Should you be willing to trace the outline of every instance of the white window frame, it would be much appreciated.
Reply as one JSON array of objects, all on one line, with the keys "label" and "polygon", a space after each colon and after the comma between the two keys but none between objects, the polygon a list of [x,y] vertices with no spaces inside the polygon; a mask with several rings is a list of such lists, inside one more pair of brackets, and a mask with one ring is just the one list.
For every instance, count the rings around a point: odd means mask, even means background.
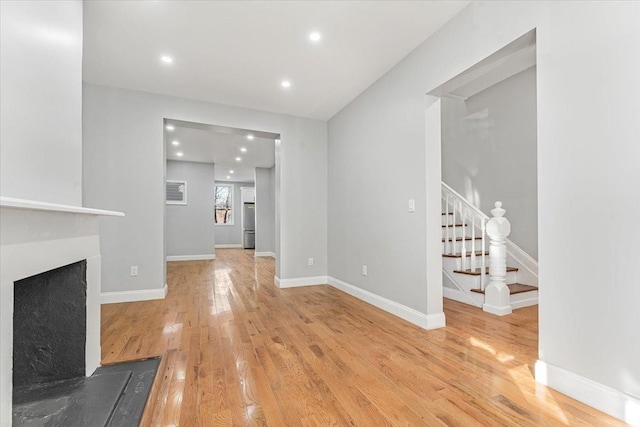
[{"label": "white window frame", "polygon": [[215,204],[215,193],[216,189],[214,187],[214,225],[223,227],[228,226],[234,226],[235,224],[236,209],[235,208],[235,185],[231,183],[215,183],[215,187],[229,187],[231,194],[231,221],[227,223],[216,223],[215,212],[216,209]]},{"label": "white window frame", "polygon": [[166,183],[172,183],[179,184],[183,185],[184,190],[183,193],[183,200],[179,201],[174,201],[166,200],[166,184],[165,186],[165,198],[166,204],[171,205],[187,205],[187,181],[181,180],[166,180]]}]

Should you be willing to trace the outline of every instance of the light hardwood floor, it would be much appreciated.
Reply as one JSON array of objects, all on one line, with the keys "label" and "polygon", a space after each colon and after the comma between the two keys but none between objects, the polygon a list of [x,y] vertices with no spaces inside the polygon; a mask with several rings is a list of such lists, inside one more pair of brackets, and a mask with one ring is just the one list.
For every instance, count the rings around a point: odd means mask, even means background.
[{"label": "light hardwood floor", "polygon": [[447,327],[427,332],[326,285],[280,290],[273,285],[274,265],[272,258],[253,258],[253,252],[239,249],[217,249],[215,261],[169,263],[167,274],[169,290],[166,300],[102,305],[102,362],[109,363],[164,355],[142,425],[165,426],[265,425],[274,426],[324,426],[335,425],[372,426],[397,425],[430,426],[541,426],[570,425],[609,426],[625,424],[534,382],[533,367],[537,353],[537,306],[518,310],[513,315],[501,318],[489,315],[476,308],[445,300]]}]

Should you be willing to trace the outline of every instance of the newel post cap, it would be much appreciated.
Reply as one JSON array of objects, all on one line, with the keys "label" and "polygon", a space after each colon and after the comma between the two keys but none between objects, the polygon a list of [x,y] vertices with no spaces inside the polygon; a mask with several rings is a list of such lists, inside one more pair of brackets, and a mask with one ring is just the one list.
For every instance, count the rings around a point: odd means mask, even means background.
[{"label": "newel post cap", "polygon": [[494,209],[491,210],[493,217],[503,217],[506,211],[505,209],[502,209],[502,202],[500,201],[496,201],[494,205],[495,206]]},{"label": "newel post cap", "polygon": [[502,203],[499,201],[495,202],[495,207],[491,212],[493,216],[487,223],[486,227],[486,231],[489,236],[494,239],[498,239],[507,237],[510,233],[511,229],[511,224],[507,219],[503,217],[506,211],[501,207]]}]

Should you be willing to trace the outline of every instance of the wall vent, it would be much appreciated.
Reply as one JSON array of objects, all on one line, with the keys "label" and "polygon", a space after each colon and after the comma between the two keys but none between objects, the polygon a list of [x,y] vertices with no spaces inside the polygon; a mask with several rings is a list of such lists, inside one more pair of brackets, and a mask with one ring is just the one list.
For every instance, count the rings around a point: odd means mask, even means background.
[{"label": "wall vent", "polygon": [[166,180],[166,204],[172,204],[187,205],[187,181],[170,180]]}]

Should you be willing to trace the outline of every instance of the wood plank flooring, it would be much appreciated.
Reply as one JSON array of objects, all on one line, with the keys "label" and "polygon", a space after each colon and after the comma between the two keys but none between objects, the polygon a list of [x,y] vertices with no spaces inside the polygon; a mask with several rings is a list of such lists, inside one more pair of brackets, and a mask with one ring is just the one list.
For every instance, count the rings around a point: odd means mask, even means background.
[{"label": "wood plank flooring", "polygon": [[217,249],[215,261],[168,263],[168,297],[164,300],[102,305],[102,362],[110,363],[163,355],[163,363],[143,420],[144,426],[234,426],[257,425],[280,426],[443,426],[553,426],[557,425],[616,426],[625,424],[534,382],[532,372],[537,353],[537,307],[524,308],[505,318],[494,317],[472,307],[445,299],[446,328],[427,332],[326,285],[280,290],[273,285],[274,263],[271,258],[253,258],[253,250]]}]

